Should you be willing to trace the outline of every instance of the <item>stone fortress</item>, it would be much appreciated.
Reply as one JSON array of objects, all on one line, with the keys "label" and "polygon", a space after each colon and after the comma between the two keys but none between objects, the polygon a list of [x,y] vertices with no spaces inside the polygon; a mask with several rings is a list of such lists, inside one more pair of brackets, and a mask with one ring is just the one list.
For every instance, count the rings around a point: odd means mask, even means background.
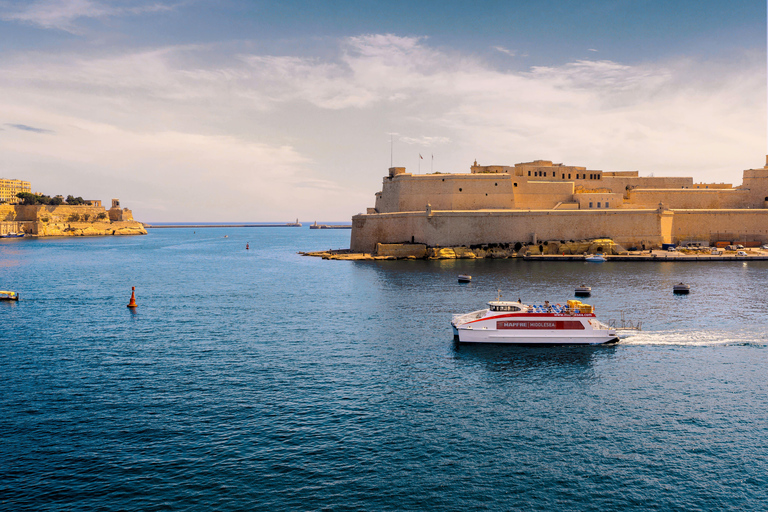
[{"label": "stone fortress", "polygon": [[507,166],[482,166],[474,163],[467,174],[440,173],[413,175],[401,167],[392,167],[383,181],[382,190],[376,194],[375,206],[365,213],[353,216],[350,249],[356,253],[376,253],[377,244],[422,244],[428,247],[453,247],[577,240],[609,238],[626,247],[642,249],[658,248],[665,243],[709,245],[725,241],[755,246],[768,241],[768,158],[765,168],[743,170],[743,183],[736,187],[729,184],[695,183],[691,177],[641,177],[637,171],[609,172],[539,160]]},{"label": "stone fortress", "polygon": [[59,236],[91,236],[148,234],[142,223],[134,220],[130,209],[122,208],[118,199],[112,199],[111,208],[105,209],[99,200],[88,201],[82,205],[36,205],[0,204],[0,234],[14,232],[36,237]]}]

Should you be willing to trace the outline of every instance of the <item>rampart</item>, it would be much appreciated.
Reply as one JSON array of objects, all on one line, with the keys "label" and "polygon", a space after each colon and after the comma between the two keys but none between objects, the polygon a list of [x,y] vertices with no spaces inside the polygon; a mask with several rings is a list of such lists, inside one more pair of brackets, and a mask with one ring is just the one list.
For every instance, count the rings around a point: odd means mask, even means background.
[{"label": "rampart", "polygon": [[376,197],[375,208],[353,217],[350,247],[354,252],[374,252],[378,243],[419,243],[429,247],[583,239],[610,238],[625,246],[650,247],[692,239],[707,242],[729,239],[743,241],[768,241],[768,168],[745,170],[743,185],[694,183],[692,178],[639,176],[637,172],[605,172],[540,160],[511,166],[480,166],[475,162],[469,174],[446,174],[411,175],[401,167],[391,169]]},{"label": "rampart", "polygon": [[128,209],[113,208],[107,209],[101,206],[87,205],[0,205],[0,234],[11,232],[21,232],[28,235],[41,237],[52,236],[91,236],[147,234],[144,226],[139,222],[133,220],[132,212]]}]

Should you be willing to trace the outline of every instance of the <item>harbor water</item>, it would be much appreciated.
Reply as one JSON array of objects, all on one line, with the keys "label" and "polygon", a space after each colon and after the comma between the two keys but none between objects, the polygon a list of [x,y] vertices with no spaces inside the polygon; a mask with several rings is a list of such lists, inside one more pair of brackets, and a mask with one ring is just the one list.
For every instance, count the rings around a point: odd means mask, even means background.
[{"label": "harbor water", "polygon": [[[768,262],[650,263],[533,262],[517,260],[329,261],[297,255],[297,251],[348,247],[349,230],[311,230],[304,228],[224,228],[151,230],[147,236],[0,240],[0,289],[20,291],[21,301],[0,303],[0,510],[536,510],[768,510],[768,303]],[[504,299],[565,304],[579,284],[590,285],[598,318],[641,321],[644,331],[613,346],[579,347],[466,346],[453,343],[450,315],[483,308],[501,290]],[[673,295],[672,286],[682,281],[691,286],[690,296]],[[472,283],[457,284],[458,273],[473,275]],[[125,308],[135,285],[137,309]]]}]

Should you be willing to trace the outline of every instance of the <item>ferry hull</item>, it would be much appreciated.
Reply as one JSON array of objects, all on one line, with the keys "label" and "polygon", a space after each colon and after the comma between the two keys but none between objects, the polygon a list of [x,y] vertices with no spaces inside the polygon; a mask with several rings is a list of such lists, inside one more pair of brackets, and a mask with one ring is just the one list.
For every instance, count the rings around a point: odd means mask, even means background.
[{"label": "ferry hull", "polygon": [[506,344],[523,345],[598,345],[618,342],[620,338],[614,333],[609,332],[597,334],[592,333],[588,336],[566,335],[556,332],[518,333],[514,335],[503,334],[496,331],[459,329],[454,328],[454,339],[462,343]]}]

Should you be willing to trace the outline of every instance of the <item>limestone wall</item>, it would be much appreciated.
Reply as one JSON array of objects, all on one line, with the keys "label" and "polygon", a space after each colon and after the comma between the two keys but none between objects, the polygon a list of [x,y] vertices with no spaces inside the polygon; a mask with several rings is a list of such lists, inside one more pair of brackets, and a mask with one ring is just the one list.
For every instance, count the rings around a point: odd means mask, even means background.
[{"label": "limestone wall", "polygon": [[409,211],[425,211],[427,203],[431,204],[433,209],[446,210],[455,209],[514,208],[513,183],[509,174],[455,174],[412,175],[407,173],[397,175],[392,178],[384,178],[381,194],[377,195],[376,210],[381,213]]},{"label": "limestone wall", "polygon": [[523,212],[506,210],[460,211],[433,211],[431,215],[420,212],[399,213],[353,216],[350,248],[356,252],[373,252],[377,243],[393,243],[406,242],[421,243],[431,246],[455,246],[494,243],[530,242],[536,240],[585,239],[610,238],[623,245],[660,245],[666,237],[662,231],[662,218],[667,215],[654,210],[593,210],[561,211],[555,210]]},{"label": "limestone wall", "polygon": [[61,205],[57,206],[39,205],[0,205],[0,220],[7,222],[18,222],[23,232],[30,235],[41,236],[86,236],[140,234],[147,234],[142,224],[133,220],[130,210],[121,210],[121,220],[111,221],[109,213],[104,207],[87,205]]},{"label": "limestone wall", "polygon": [[737,189],[637,189],[629,192],[629,198],[627,203],[637,208],[656,208],[660,202],[672,209],[708,209],[762,207],[762,199],[758,205],[749,191]]},{"label": "limestone wall", "polygon": [[702,240],[707,241],[711,244],[719,240],[744,241],[759,241],[764,244],[768,239],[768,210],[760,209],[733,209],[716,211],[698,210],[675,211],[672,232],[672,236],[675,242],[689,240]]}]

